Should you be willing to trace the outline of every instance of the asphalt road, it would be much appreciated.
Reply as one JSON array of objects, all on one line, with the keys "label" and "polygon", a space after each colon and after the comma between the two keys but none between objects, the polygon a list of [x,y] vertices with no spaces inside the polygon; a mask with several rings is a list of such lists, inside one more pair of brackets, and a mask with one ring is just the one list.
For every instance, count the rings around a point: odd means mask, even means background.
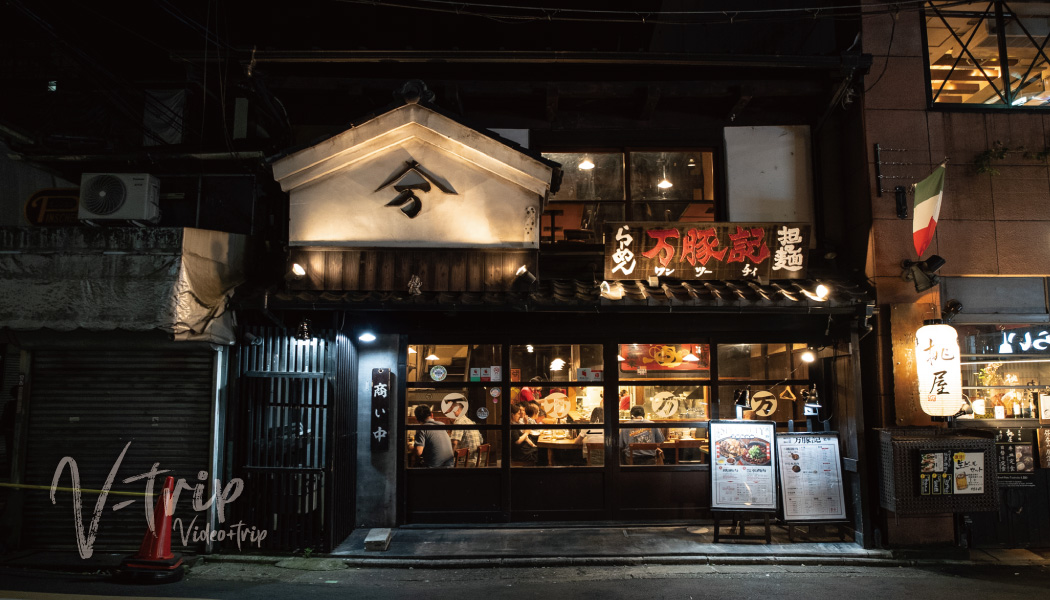
[{"label": "asphalt road", "polygon": [[225,563],[196,566],[182,582],[160,585],[131,585],[115,583],[105,574],[70,574],[38,571],[0,570],[0,599],[55,600],[100,600],[107,597],[222,599],[305,599],[377,600],[410,598],[491,599],[528,599],[558,600],[564,598],[627,599],[636,600],[721,598],[773,600],[816,600],[824,598],[840,600],[939,598],[994,600],[1046,598],[1050,589],[1050,567],[979,566],[963,565],[928,567],[777,566],[733,566],[685,565],[663,566],[440,569],[394,569],[354,568],[326,571],[308,571],[276,568],[271,565]]}]

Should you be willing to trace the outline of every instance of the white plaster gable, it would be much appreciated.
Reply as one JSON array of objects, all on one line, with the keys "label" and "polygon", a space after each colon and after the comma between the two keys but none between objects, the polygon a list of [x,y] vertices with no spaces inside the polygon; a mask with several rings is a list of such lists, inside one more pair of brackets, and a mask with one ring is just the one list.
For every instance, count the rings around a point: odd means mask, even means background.
[{"label": "white plaster gable", "polygon": [[[486,247],[537,248],[539,233],[534,220],[549,192],[553,171],[551,166],[419,104],[407,104],[312,146],[273,162],[274,179],[290,194],[289,237],[291,245],[346,246],[449,247],[477,248]],[[421,207],[412,219],[397,206],[387,204],[399,196],[394,184],[419,183],[421,179],[444,183],[413,191]],[[413,163],[420,165],[423,176],[397,176]]]}]

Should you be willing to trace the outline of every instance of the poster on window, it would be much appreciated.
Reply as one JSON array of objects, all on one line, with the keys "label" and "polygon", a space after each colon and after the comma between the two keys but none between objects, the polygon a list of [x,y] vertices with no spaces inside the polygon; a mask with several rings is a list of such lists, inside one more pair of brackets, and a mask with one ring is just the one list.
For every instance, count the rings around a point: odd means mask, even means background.
[{"label": "poster on window", "polygon": [[838,521],[846,519],[839,439],[837,433],[781,433],[776,436],[776,451],[780,476],[780,496],[784,521]]},{"label": "poster on window", "polygon": [[805,279],[810,239],[810,225],[798,223],[625,222],[607,222],[605,226],[605,280],[645,280],[650,277],[666,277],[683,280]]},{"label": "poster on window", "polygon": [[712,460],[711,476],[712,480],[712,509],[767,512],[777,509],[775,461],[775,423],[765,421],[716,421],[710,423],[710,449]]}]

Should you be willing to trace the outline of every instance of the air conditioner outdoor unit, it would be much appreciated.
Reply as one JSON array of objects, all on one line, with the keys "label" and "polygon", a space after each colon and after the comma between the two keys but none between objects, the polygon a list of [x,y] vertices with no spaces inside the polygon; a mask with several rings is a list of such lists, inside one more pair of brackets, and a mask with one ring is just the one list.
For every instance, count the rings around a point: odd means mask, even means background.
[{"label": "air conditioner outdoor unit", "polygon": [[86,221],[141,221],[155,223],[160,219],[159,196],[159,181],[150,174],[86,173],[82,175],[80,191],[79,219]]}]

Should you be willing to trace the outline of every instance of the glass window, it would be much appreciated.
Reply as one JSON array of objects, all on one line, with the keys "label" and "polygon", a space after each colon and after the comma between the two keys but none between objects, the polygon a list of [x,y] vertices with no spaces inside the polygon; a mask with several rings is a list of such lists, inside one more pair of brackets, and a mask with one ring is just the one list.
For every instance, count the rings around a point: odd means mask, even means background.
[{"label": "glass window", "polygon": [[732,380],[733,385],[721,385],[717,387],[717,418],[732,419],[748,410],[763,413],[753,418],[782,422],[804,419],[804,402],[803,393],[808,387],[809,370],[807,358],[814,361],[817,353],[809,350],[805,344],[793,343],[772,344],[724,344],[717,347],[719,381]]},{"label": "glass window", "polygon": [[1001,419],[1050,418],[1050,396],[1045,390],[1050,381],[1050,327],[1046,324],[957,324],[961,354],[963,392],[972,402],[975,419]]},{"label": "glass window", "polygon": [[925,21],[931,98],[935,104],[961,104],[995,106],[1006,109],[1013,106],[1034,107],[1045,106],[1050,99],[1046,84],[1050,77],[1050,60],[1047,56],[1047,41],[1050,36],[1050,7],[1045,3],[970,2],[939,1],[926,4]]},{"label": "glass window", "polygon": [[535,345],[534,344],[510,346],[510,382],[535,382],[538,386],[550,388],[552,384],[560,382],[602,381],[603,373],[602,345]]},{"label": "glass window", "polygon": [[602,388],[598,386],[538,386],[525,386],[528,394],[519,393],[511,407],[512,441],[512,467],[526,467],[601,466],[604,462],[604,412],[602,408]]},{"label": "glass window", "polygon": [[619,375],[621,380],[674,379],[708,379],[710,375],[710,347],[705,344],[620,344],[618,358]]},{"label": "glass window", "polygon": [[[446,457],[444,463],[449,468],[497,468],[501,466],[502,446],[502,433],[497,430],[475,430],[432,425],[421,427],[417,424],[412,424],[406,431],[406,443],[405,466],[409,468],[432,468],[426,461],[433,461],[431,454],[426,448],[428,444],[435,448],[444,448],[436,451],[443,457],[452,452],[451,464]],[[417,451],[417,441],[422,441],[422,452]]]},{"label": "glass window", "polygon": [[500,346],[494,345],[410,345],[408,349],[407,366],[407,381],[411,383],[420,382],[491,381],[501,381],[500,367],[501,363]]},{"label": "glass window", "polygon": [[657,152],[572,152],[544,153],[545,157],[561,163],[564,173],[561,188],[552,197],[542,216],[541,240],[545,242],[574,242],[601,243],[602,224],[609,221],[707,222],[716,220],[714,175],[714,152],[710,150],[684,150]]}]

